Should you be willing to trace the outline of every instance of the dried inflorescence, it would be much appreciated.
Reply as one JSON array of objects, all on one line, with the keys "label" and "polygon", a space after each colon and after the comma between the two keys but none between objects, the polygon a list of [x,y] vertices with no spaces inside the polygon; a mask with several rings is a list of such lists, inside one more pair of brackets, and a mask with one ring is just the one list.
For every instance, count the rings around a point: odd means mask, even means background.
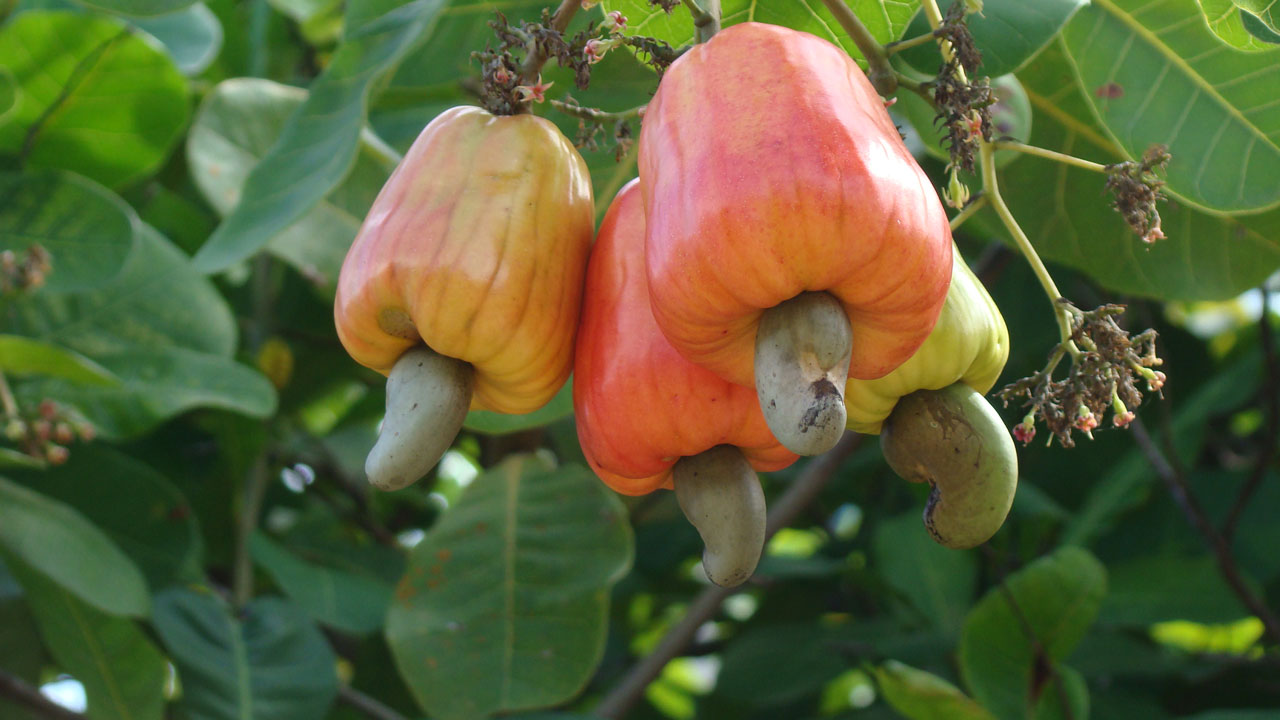
[{"label": "dried inflorescence", "polygon": [[1156,206],[1156,202],[1164,199],[1161,189],[1165,184],[1157,174],[1157,170],[1163,171],[1171,157],[1165,145],[1154,145],[1147,150],[1140,161],[1129,161],[1106,166],[1107,176],[1106,189],[1116,195],[1112,205],[1122,216],[1130,227],[1145,243],[1150,244],[1165,237],[1161,227],[1161,218]]},{"label": "dried inflorescence", "polygon": [[48,275],[52,269],[51,257],[43,247],[37,244],[31,246],[21,255],[11,250],[0,251],[0,294],[4,294],[37,289],[43,286]]},{"label": "dried inflorescence", "polygon": [[968,172],[974,172],[974,159],[978,151],[980,137],[990,142],[993,133],[989,107],[997,101],[987,78],[972,79],[981,62],[981,55],[964,20],[966,9],[964,3],[957,2],[950,7],[943,22],[933,34],[949,41],[953,52],[950,60],[942,65],[936,78],[925,86],[932,89],[937,113],[934,123],[941,122],[947,127],[947,144],[950,155],[950,167]]},{"label": "dried inflorescence", "polygon": [[590,67],[601,53],[588,53],[588,44],[597,39],[598,29],[594,24],[569,39],[553,27],[550,12],[544,8],[541,22],[535,23],[523,22],[514,27],[500,11],[489,24],[499,39],[499,47],[473,53],[473,57],[480,61],[483,79],[481,97],[484,107],[494,114],[508,115],[517,113],[530,102],[540,102],[550,83],[543,84],[540,77],[535,80],[523,77],[522,60],[518,60],[513,50],[526,59],[531,55],[545,59],[555,59],[561,67],[570,68],[574,73],[575,85],[580,89],[587,89],[590,77]]},{"label": "dried inflorescence", "polygon": [[[1147,392],[1159,392],[1166,379],[1165,374],[1154,369],[1163,363],[1156,353],[1156,332],[1150,329],[1131,337],[1114,319],[1125,311],[1123,306],[1110,304],[1085,312],[1064,300],[1058,300],[1073,316],[1071,348],[1062,343],[1054,348],[1048,368],[1006,386],[997,393],[1005,404],[1023,397],[1029,412],[1013,430],[1016,440],[1027,444],[1034,438],[1036,421],[1041,420],[1064,447],[1074,447],[1072,433],[1077,430],[1091,436],[1110,408],[1114,427],[1124,427],[1135,418],[1131,408],[1141,404],[1143,396],[1136,383],[1144,380]],[[1072,352],[1072,365],[1067,378],[1055,381],[1052,372],[1057,360]]]},{"label": "dried inflorescence", "polygon": [[8,417],[4,429],[5,438],[16,444],[23,453],[35,459],[54,465],[65,463],[69,456],[68,445],[78,440],[89,443],[96,435],[95,427],[73,408],[45,399],[33,410],[19,409],[16,414]]}]

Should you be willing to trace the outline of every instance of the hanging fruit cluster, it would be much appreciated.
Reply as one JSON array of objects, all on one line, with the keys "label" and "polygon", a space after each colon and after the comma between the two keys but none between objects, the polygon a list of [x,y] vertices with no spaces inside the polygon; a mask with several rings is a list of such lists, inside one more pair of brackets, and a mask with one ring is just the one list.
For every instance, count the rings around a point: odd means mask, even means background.
[{"label": "hanging fruit cluster", "polygon": [[[382,489],[401,489],[426,474],[450,445],[470,407],[525,414],[548,402],[573,369],[577,429],[586,460],[607,485],[629,496],[670,488],[706,545],[704,568],[713,582],[736,586],[753,573],[766,537],[765,499],[756,472],[777,470],[833,447],[846,429],[882,435],[886,460],[903,477],[933,485],[924,523],[936,540],[951,547],[972,547],[993,535],[1010,509],[1017,473],[1013,442],[982,394],[996,381],[1008,354],[1008,333],[993,302],[953,248],[948,221],[933,185],[906,149],[879,95],[846,52],[805,32],[746,22],[720,32],[671,63],[645,113],[639,141],[639,177],[616,194],[591,248],[593,200],[584,162],[552,124],[528,114],[497,116],[476,108],[454,108],[428,125],[379,195],[344,264],[334,310],[339,336],[356,361],[387,375],[387,417],[365,467],[371,482]],[[519,68],[504,60],[504,77]]]}]

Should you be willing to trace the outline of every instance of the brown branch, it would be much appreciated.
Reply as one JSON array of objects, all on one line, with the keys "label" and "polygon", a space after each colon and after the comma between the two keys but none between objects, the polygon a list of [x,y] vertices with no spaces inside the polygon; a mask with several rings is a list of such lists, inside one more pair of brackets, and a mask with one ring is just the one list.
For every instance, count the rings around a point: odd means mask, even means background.
[{"label": "brown branch", "polygon": [[[592,711],[593,715],[610,720],[621,720],[642,696],[645,689],[658,675],[666,664],[688,646],[699,627],[716,615],[724,600],[740,589],[709,586],[694,599],[683,618],[665,634],[653,651],[634,665],[623,678]],[[846,433],[839,443],[830,451],[812,460],[791,485],[773,504],[768,514],[766,536],[770,537],[794,520],[828,483],[842,462],[861,445],[863,436]]]},{"label": "brown branch", "polygon": [[1140,419],[1135,419],[1130,426],[1135,441],[1166,486],[1170,494],[1190,523],[1201,535],[1215,556],[1220,573],[1241,601],[1263,624],[1266,635],[1275,643],[1280,643],[1280,621],[1273,612],[1253,590],[1245,583],[1229,544],[1213,525],[1203,507],[1187,485],[1181,472],[1175,469],[1154,442]]},{"label": "brown branch", "polygon": [[[530,52],[521,68],[520,76],[524,84],[532,84],[537,82],[543,67],[549,58],[537,48]],[[559,33],[563,33],[581,5],[581,0],[563,0],[552,15],[551,22],[551,29]]]},{"label": "brown branch", "polygon": [[30,685],[18,677],[0,669],[0,696],[14,701],[40,716],[54,720],[85,720],[85,715],[67,709],[44,696],[37,688]]},{"label": "brown branch", "polygon": [[1265,284],[1261,287],[1262,299],[1262,312],[1259,324],[1259,343],[1263,351],[1264,377],[1262,392],[1265,416],[1263,431],[1264,436],[1250,476],[1240,490],[1222,525],[1222,535],[1229,546],[1234,538],[1239,521],[1250,500],[1266,476],[1269,467],[1277,452],[1277,444],[1280,434],[1280,364],[1277,359],[1270,315],[1269,296]]}]

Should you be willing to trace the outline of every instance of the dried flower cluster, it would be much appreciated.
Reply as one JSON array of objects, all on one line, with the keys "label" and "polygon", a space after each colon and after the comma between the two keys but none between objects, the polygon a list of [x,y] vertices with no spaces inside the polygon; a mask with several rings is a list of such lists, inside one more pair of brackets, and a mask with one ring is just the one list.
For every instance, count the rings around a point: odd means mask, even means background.
[{"label": "dried flower cluster", "polygon": [[68,445],[77,440],[85,442],[91,441],[97,435],[94,426],[73,409],[45,398],[34,411],[21,411],[7,419],[4,430],[5,438],[16,444],[22,452],[37,460],[54,465],[65,463],[69,457]]},{"label": "dried flower cluster", "polygon": [[[1081,311],[1065,300],[1059,300],[1073,317],[1071,349],[1060,343],[1054,348],[1048,368],[1006,386],[998,394],[1005,404],[1023,398],[1029,410],[1024,418],[1013,430],[1016,439],[1027,444],[1034,438],[1036,422],[1041,419],[1063,447],[1073,447],[1072,431],[1081,431],[1090,437],[1110,408],[1114,427],[1124,427],[1135,418],[1132,408],[1140,405],[1143,396],[1136,385],[1139,380],[1145,381],[1147,392],[1159,392],[1166,380],[1165,374],[1154,369],[1163,363],[1156,353],[1156,332],[1150,329],[1131,337],[1114,319],[1125,311],[1123,306],[1108,304],[1087,312]],[[1057,360],[1074,349],[1069,377],[1058,381],[1053,381],[1052,372]]]},{"label": "dried flower cluster", "polygon": [[1166,184],[1157,175],[1157,170],[1163,171],[1171,157],[1165,146],[1156,144],[1147,150],[1140,161],[1129,161],[1106,166],[1107,176],[1106,188],[1116,195],[1112,205],[1123,217],[1132,230],[1148,245],[1166,237],[1161,228],[1161,219],[1156,206],[1157,201],[1165,199],[1160,189]]},{"label": "dried flower cluster", "polygon": [[48,275],[52,268],[51,257],[41,245],[32,245],[21,255],[11,250],[0,251],[0,294],[8,294],[28,290],[34,290],[43,286]]}]

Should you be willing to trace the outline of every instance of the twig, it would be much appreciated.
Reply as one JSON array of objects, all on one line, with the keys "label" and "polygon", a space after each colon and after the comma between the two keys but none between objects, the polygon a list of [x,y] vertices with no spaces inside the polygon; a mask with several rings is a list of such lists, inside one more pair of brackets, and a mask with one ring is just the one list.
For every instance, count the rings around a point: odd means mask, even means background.
[{"label": "twig", "polygon": [[40,693],[38,689],[28,684],[20,678],[0,669],[0,697],[5,697],[27,708],[38,715],[53,720],[84,720],[88,716],[75,712],[55,703]]},{"label": "twig", "polygon": [[[581,0],[561,0],[551,19],[551,29],[559,33],[563,33],[581,5]],[[525,85],[537,82],[541,71],[548,59],[545,53],[535,49],[530,52],[521,68],[520,76]]]},{"label": "twig", "polygon": [[720,0],[702,0],[705,8],[695,0],[683,0],[683,4],[688,8],[692,16],[696,32],[696,39],[698,43],[706,42],[721,29],[720,6]]},{"label": "twig", "polygon": [[1263,400],[1266,417],[1263,429],[1264,437],[1250,476],[1240,490],[1223,523],[1222,536],[1229,546],[1233,541],[1239,521],[1249,502],[1265,477],[1268,469],[1277,452],[1277,444],[1280,431],[1280,366],[1277,359],[1271,325],[1269,297],[1265,284],[1262,288],[1262,313],[1259,324],[1259,343],[1262,349],[1264,367]]},{"label": "twig", "polygon": [[892,42],[885,45],[884,47],[886,54],[895,54],[911,48],[930,43],[939,36],[936,32],[930,32],[912,38]]},{"label": "twig", "polygon": [[372,718],[376,720],[408,720],[408,718],[387,705],[368,695],[347,685],[340,685],[338,693],[338,699]]},{"label": "twig", "polygon": [[19,415],[19,409],[12,391],[2,370],[0,370],[0,408],[2,408],[7,419],[17,418]]},{"label": "twig", "polygon": [[868,78],[878,93],[883,97],[892,96],[897,90],[898,76],[889,63],[886,47],[879,43],[844,0],[821,0],[855,44],[868,63]]},{"label": "twig", "polygon": [[1011,150],[1051,160],[1068,165],[1104,174],[1107,170],[1105,165],[1066,154],[1011,140],[998,140],[991,143],[997,150]]},{"label": "twig", "polygon": [[1174,469],[1154,442],[1140,419],[1136,419],[1129,425],[1135,440],[1192,526],[1199,532],[1215,556],[1220,573],[1244,605],[1262,622],[1266,634],[1274,643],[1280,643],[1280,621],[1268,606],[1245,583],[1229,545],[1209,519],[1207,514],[1186,483],[1180,472]]},{"label": "twig", "polygon": [[253,598],[253,566],[249,548],[250,538],[257,527],[264,495],[270,477],[266,453],[261,453],[249,472],[238,509],[233,563],[232,584],[233,603],[238,608],[244,607]]},{"label": "twig", "polygon": [[950,222],[950,228],[953,232],[965,222],[986,206],[988,202],[987,196],[980,191],[970,201]]},{"label": "twig", "polygon": [[553,108],[569,116],[584,120],[601,123],[615,121],[629,120],[641,117],[646,108],[647,104],[616,112],[610,112],[552,99],[548,101]]},{"label": "twig", "polygon": [[[690,605],[684,617],[664,635],[655,649],[631,668],[623,678],[592,711],[593,715],[610,720],[618,720],[626,715],[669,661],[677,656],[692,640],[698,628],[716,614],[725,599],[740,590],[711,585],[703,590]],[[788,525],[827,484],[843,461],[860,446],[863,436],[846,433],[839,443],[829,452],[812,460],[791,485],[773,504],[768,514],[766,536],[771,537],[779,529]]]}]

